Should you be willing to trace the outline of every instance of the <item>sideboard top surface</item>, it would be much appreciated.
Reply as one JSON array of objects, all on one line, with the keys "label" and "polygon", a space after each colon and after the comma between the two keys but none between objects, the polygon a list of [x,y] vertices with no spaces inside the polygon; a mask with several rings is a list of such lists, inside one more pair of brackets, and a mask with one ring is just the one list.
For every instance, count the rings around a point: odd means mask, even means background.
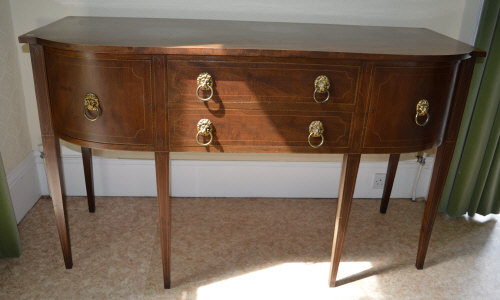
[{"label": "sideboard top surface", "polygon": [[295,23],[236,21],[176,19],[132,18],[100,17],[79,17],[69,16],[18,37],[20,42],[45,45],[75,50],[90,49],[95,51],[155,54],[218,55],[252,55],[324,57],[399,56],[429,56],[434,58],[465,55],[470,54],[483,57],[484,53],[469,45],[424,28],[412,28]]}]

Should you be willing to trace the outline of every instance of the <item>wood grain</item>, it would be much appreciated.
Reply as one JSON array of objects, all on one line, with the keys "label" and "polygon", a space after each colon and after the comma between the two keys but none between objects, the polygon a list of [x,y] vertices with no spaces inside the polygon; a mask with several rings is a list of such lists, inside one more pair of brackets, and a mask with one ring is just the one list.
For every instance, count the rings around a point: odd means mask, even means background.
[{"label": "wood grain", "polygon": [[453,106],[451,110],[451,116],[447,126],[446,132],[445,141],[437,150],[428,196],[422,222],[416,261],[416,269],[423,269],[426,255],[439,205],[453,156],[459,125],[467,99],[468,91],[474,67],[475,59],[471,58],[461,63],[459,75],[456,83],[454,97]]},{"label": "wood grain", "polygon": [[171,281],[170,278],[170,258],[171,248],[170,244],[171,232],[171,207],[169,189],[169,152],[155,152],[155,166],[156,170],[157,192],[159,214],[160,230],[160,235],[162,256],[163,276],[164,288],[169,290]]},{"label": "wood grain", "polygon": [[81,150],[84,170],[86,190],[87,192],[88,208],[91,213],[95,212],[95,203],[94,186],[93,177],[92,154],[92,148],[81,147]]},{"label": "wood grain", "polygon": [[[359,62],[354,62],[350,65],[344,61],[340,61],[336,64],[305,64],[235,61],[228,61],[221,59],[214,61],[209,58],[202,57],[189,60],[169,60],[168,67],[169,102],[199,102],[196,96],[197,85],[196,80],[198,75],[203,72],[211,73],[214,83],[214,92],[213,101],[219,101],[225,104],[236,102],[236,103],[271,102],[283,104],[283,106],[295,104],[309,104],[309,109],[326,110],[336,109],[339,104],[355,104],[356,90],[359,73]],[[319,104],[314,101],[313,96],[315,88],[314,81],[318,75],[326,75],[330,82],[330,96],[327,102]],[[322,100],[326,99],[326,93],[317,94],[317,98]],[[209,97],[208,91],[202,96]]]},{"label": "wood grain", "polygon": [[[430,66],[405,66],[400,64],[384,65],[377,65],[374,70],[373,81],[367,124],[368,129],[364,138],[364,149],[375,151],[381,147],[385,153],[399,153],[398,149],[404,149],[405,152],[429,149],[442,143],[449,110],[451,105],[452,95],[458,63],[454,62],[449,64]],[[428,100],[430,120],[426,126],[418,126],[415,121],[416,107],[418,102],[423,99]]]},{"label": "wood grain", "polygon": [[52,136],[42,136],[42,140],[45,156],[45,165],[47,173],[47,179],[51,196],[54,209],[58,233],[63,254],[64,261],[66,269],[71,269],[73,265],[70,238],[65,201],[62,183],[63,174],[62,171],[62,165],[60,159],[60,151],[59,138]]},{"label": "wood grain", "polygon": [[63,255],[65,267],[70,270],[73,265],[69,232],[62,181],[62,166],[60,160],[60,150],[59,139],[53,135],[54,131],[52,126],[53,122],[51,114],[51,109],[46,74],[46,67],[43,47],[38,45],[30,45],[30,49],[36,95],[38,107],[38,112],[42,137],[43,148],[45,155],[45,165],[47,173],[47,179],[54,209],[58,233]]},{"label": "wood grain", "polygon": [[416,269],[423,269],[423,267],[434,223],[436,218],[440,200],[446,180],[449,168],[453,155],[455,144],[450,142],[446,142],[437,149],[431,181],[420,232],[419,242],[417,254],[416,265]]},{"label": "wood grain", "polygon": [[[68,17],[18,37],[19,41],[29,43],[46,165],[65,265],[71,269],[72,261],[68,226],[64,203],[58,137],[81,146],[90,212],[95,209],[92,175],[91,148],[145,151],[155,151],[155,158],[164,288],[170,288],[170,254],[171,220],[169,189],[169,151],[317,153],[344,153],[331,260],[330,285],[335,287],[361,153],[391,153],[381,208],[382,213],[386,212],[400,153],[418,151],[439,145],[421,230],[416,266],[422,268],[460,125],[475,60],[486,52],[426,29],[386,27],[227,21],[90,17]],[[210,72],[215,79],[213,99],[205,104],[196,99],[196,78],[200,72]],[[83,117],[83,96],[88,92],[96,92],[101,102],[102,116],[92,123]],[[196,144],[196,125],[200,118],[208,118],[214,123],[214,141],[208,148]],[[313,102],[314,80],[318,75],[328,75],[331,85],[331,98],[325,105]],[[319,149],[312,149],[307,142],[309,123],[316,120],[323,121],[325,142]],[[422,98],[430,102],[430,121],[424,128],[415,124],[416,103]]]},{"label": "wood grain", "polygon": [[[153,145],[153,134],[151,84],[151,61],[150,56],[135,57],[119,56],[86,56],[76,52],[49,49],[46,53],[47,74],[52,112],[54,116],[54,129],[58,134],[92,142],[102,142],[118,144],[132,144]],[[83,116],[84,102],[84,96],[90,92],[96,94],[99,99],[101,110],[101,116],[95,121],[89,121]]]},{"label": "wood grain", "polygon": [[345,238],[352,201],[359,165],[361,154],[345,154],[343,158],[339,194],[335,224],[331,258],[330,273],[330,286],[334,287],[336,283],[336,279],[342,252],[342,249]]},{"label": "wood grain", "polygon": [[32,69],[34,79],[34,83],[39,119],[40,128],[42,136],[53,136],[54,134],[53,124],[51,112],[51,100],[50,102],[47,80],[45,57],[44,48],[39,45],[30,45],[30,50]]},{"label": "wood grain", "polygon": [[485,55],[466,44],[429,30],[421,28],[413,28],[290,23],[207,20],[126,18],[96,17],[67,17],[19,37],[20,42],[41,44],[56,47],[77,50],[88,50],[93,49],[97,52],[162,54],[260,56],[339,58],[401,59],[428,60],[459,59],[469,55]]},{"label": "wood grain", "polygon": [[384,213],[386,213],[393,185],[397,169],[398,163],[400,158],[400,154],[391,154],[389,158],[388,166],[387,168],[386,177],[384,185],[383,194],[380,207],[380,213],[386,214]]},{"label": "wood grain", "polygon": [[[352,113],[344,112],[302,112],[243,110],[235,110],[225,111],[223,118],[209,113],[206,109],[194,110],[171,110],[169,111],[170,127],[170,151],[192,151],[225,152],[229,148],[234,152],[335,152],[348,151],[351,138],[351,125]],[[208,118],[213,122],[214,136],[212,145],[205,147],[199,146],[196,142],[195,138],[197,134],[197,122],[203,118]],[[323,146],[317,149],[310,147],[308,143],[309,127],[310,123],[316,120],[322,121],[325,129],[324,135],[325,139]]]}]

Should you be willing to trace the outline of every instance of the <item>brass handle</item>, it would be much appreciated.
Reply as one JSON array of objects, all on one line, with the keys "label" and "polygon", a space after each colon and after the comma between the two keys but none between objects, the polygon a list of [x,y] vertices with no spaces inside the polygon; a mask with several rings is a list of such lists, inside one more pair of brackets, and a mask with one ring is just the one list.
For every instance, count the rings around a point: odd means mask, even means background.
[{"label": "brass handle", "polygon": [[[84,103],[83,114],[86,119],[90,121],[95,121],[100,117],[101,113],[100,104],[99,105],[99,100],[96,94],[90,92],[85,95],[84,99]],[[95,112],[94,115],[89,114],[89,112]]]},{"label": "brass handle", "polygon": [[[199,145],[203,146],[207,146],[210,145],[213,139],[213,133],[212,135],[213,126],[212,122],[208,119],[200,119],[197,125],[197,130],[198,132],[196,136],[196,141]],[[209,142],[205,143],[201,142],[199,139],[200,136],[210,136]]]},{"label": "brass handle", "polygon": [[[328,101],[330,97],[330,93],[329,89],[330,87],[330,83],[328,77],[324,75],[321,75],[316,78],[314,83],[315,89],[313,94],[313,98],[315,102],[320,103],[324,103]],[[321,94],[322,93],[327,93],[327,97],[323,100],[321,100],[321,101],[317,99],[317,94]]]},{"label": "brass handle", "polygon": [[[429,102],[425,99],[421,99],[417,104],[416,108],[415,121],[418,126],[424,126],[428,123],[430,119],[430,115],[428,111],[429,109]],[[425,121],[421,122],[420,122],[419,118],[424,116],[426,116],[426,117]]]},{"label": "brass handle", "polygon": [[[324,142],[324,137],[323,132],[324,134],[324,129],[323,125],[321,121],[314,121],[310,123],[309,128],[309,132],[308,141],[309,145],[313,148],[318,148],[322,146]],[[314,144],[310,141],[312,137],[321,137],[321,142],[318,144]]]},{"label": "brass handle", "polygon": [[[213,88],[213,79],[212,77],[209,73],[206,72],[199,74],[197,78],[197,84],[198,86],[196,91],[196,95],[199,100],[204,102],[208,101],[212,98],[214,93]],[[207,98],[203,98],[200,94],[200,90],[203,91],[209,90],[210,94]]]}]

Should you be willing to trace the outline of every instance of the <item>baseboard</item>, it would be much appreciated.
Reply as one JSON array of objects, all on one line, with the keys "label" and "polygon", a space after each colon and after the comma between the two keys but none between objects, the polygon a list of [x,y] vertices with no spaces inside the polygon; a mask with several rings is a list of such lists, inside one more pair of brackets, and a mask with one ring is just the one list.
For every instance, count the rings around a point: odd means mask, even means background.
[{"label": "baseboard", "polygon": [[[210,161],[188,160],[170,160],[171,195],[175,197],[286,197],[309,198],[337,198],[341,166],[341,162],[281,162],[259,161]],[[149,160],[118,159],[93,157],[95,195],[100,196],[156,196],[154,161]],[[82,162],[80,155],[62,153],[66,195],[81,196],[86,195]],[[386,173],[387,162],[361,162],[354,196],[358,198],[380,198],[383,190],[372,187],[374,173]],[[418,168],[416,161],[401,161],[398,167],[392,197],[411,198],[413,182]],[[429,186],[433,162],[433,158],[429,157],[423,169],[417,191],[417,197],[426,197]],[[49,194],[43,161],[39,157],[36,164],[39,170],[41,193],[45,195]]]},{"label": "baseboard", "polygon": [[7,175],[7,180],[17,223],[19,224],[26,214],[38,200],[42,194],[39,182],[40,177],[38,173],[37,167],[36,152],[32,152],[19,164],[11,171]]}]

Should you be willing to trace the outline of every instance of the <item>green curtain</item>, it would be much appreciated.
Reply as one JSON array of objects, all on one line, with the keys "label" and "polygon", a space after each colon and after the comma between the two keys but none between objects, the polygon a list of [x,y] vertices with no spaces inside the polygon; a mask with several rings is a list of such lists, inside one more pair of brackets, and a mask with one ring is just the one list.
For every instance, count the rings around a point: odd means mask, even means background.
[{"label": "green curtain", "polygon": [[0,258],[7,257],[18,257],[21,253],[21,247],[19,234],[9,192],[1,154],[0,155]]},{"label": "green curtain", "polygon": [[440,204],[440,211],[454,217],[468,213],[471,217],[476,213],[483,215],[500,212],[500,91],[500,0],[485,0],[483,8],[475,46],[488,52],[486,58],[479,60],[474,72],[468,99],[452,163]]}]

